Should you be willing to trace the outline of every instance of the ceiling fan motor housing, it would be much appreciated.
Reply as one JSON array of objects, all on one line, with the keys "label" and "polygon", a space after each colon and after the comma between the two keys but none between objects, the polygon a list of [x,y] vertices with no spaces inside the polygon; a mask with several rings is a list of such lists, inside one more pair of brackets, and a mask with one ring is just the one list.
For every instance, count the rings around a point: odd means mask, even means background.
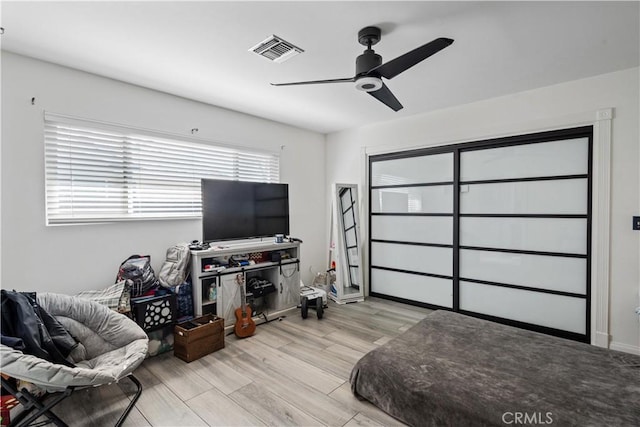
[{"label": "ceiling fan motor housing", "polygon": [[382,64],[382,57],[369,48],[364,53],[358,56],[356,60],[356,89],[368,92],[379,90],[382,86],[382,80],[376,75],[366,75],[370,70]]},{"label": "ceiling fan motor housing", "polygon": [[367,73],[372,69],[382,64],[382,57],[374,52],[373,50],[367,48],[364,53],[358,56],[356,60],[356,76],[363,75]]}]

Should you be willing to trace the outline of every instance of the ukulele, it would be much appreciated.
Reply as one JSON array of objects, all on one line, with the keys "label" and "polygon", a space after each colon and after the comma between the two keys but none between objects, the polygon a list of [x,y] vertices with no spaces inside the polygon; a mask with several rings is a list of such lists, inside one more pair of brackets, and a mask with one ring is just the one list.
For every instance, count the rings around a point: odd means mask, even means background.
[{"label": "ukulele", "polygon": [[236,321],[234,329],[235,335],[239,338],[245,338],[254,334],[256,327],[255,321],[252,318],[252,312],[250,306],[246,304],[246,298],[244,282],[244,275],[241,273],[237,274],[235,279],[241,290],[241,306],[235,310]]}]

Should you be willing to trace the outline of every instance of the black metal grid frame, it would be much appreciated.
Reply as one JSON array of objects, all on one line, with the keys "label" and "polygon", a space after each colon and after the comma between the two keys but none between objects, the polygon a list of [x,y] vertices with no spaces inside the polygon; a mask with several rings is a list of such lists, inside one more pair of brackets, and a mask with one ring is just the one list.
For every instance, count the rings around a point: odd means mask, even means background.
[{"label": "black metal grid frame", "polygon": [[[368,160],[369,172],[368,181],[369,187],[368,252],[371,257],[373,242],[453,248],[453,275],[447,276],[378,266],[368,265],[370,279],[373,268],[411,274],[451,279],[453,284],[453,309],[378,293],[371,291],[369,295],[413,305],[434,309],[444,309],[513,326],[583,342],[589,342],[591,333],[591,292],[592,230],[593,143],[593,125],[564,129],[435,147],[396,152],[370,156]],[[543,143],[566,139],[586,138],[588,139],[588,157],[587,174],[498,179],[466,181],[460,180],[460,158],[462,152],[529,144]],[[559,180],[565,179],[587,179],[587,215],[575,214],[460,214],[460,186],[472,184]],[[469,246],[460,246],[460,217],[523,218],[573,218],[586,219],[586,254],[579,254]],[[586,289],[584,294],[579,294],[548,289],[535,288],[514,284],[500,283],[460,277],[460,251],[464,249],[491,251],[560,257],[582,258],[586,260]],[[489,285],[585,299],[586,312],[585,321],[585,334],[571,332],[460,309],[460,281],[479,283]],[[371,239],[372,225],[371,218],[376,215],[411,216],[453,216],[453,233],[451,245]],[[453,181],[373,186],[372,181],[372,167],[375,162],[438,154],[453,153]],[[425,187],[435,185],[453,185],[453,214],[441,213],[372,213],[372,194],[374,189],[389,188]]]}]

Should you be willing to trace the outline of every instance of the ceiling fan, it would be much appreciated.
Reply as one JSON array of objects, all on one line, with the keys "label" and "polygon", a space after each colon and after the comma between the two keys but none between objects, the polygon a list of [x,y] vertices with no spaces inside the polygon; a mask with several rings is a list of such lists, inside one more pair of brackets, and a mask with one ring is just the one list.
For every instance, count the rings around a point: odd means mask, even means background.
[{"label": "ceiling fan", "polygon": [[358,36],[359,43],[367,47],[364,53],[358,56],[356,60],[356,73],[354,77],[323,80],[306,81],[283,83],[270,83],[274,86],[283,86],[351,82],[355,82],[357,89],[367,92],[374,97],[395,111],[401,110],[403,106],[384,83],[381,78],[391,79],[427,58],[452,44],[454,40],[447,38],[438,38],[406,53],[392,60],[382,64],[382,57],[370,48],[381,40],[381,31],[378,27],[370,26],[359,31]]}]

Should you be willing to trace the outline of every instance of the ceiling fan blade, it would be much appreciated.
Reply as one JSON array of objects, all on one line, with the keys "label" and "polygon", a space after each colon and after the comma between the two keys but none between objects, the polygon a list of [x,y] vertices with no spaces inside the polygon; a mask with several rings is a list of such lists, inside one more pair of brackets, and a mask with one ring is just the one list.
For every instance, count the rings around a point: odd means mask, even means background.
[{"label": "ceiling fan blade", "polygon": [[333,79],[326,80],[304,81],[299,82],[279,83],[271,83],[271,85],[276,86],[285,86],[298,85],[317,84],[334,83],[351,82],[355,82],[355,76],[351,78],[347,78]]},{"label": "ceiling fan blade", "polygon": [[384,83],[383,83],[382,87],[376,91],[368,92],[372,96],[380,101],[386,105],[390,108],[397,112],[399,110],[403,108],[402,104],[398,100]]},{"label": "ceiling fan blade", "polygon": [[373,69],[368,72],[367,75],[376,75],[387,79],[391,79],[406,70],[452,44],[455,40],[447,38],[439,38],[430,42],[404,54]]}]

